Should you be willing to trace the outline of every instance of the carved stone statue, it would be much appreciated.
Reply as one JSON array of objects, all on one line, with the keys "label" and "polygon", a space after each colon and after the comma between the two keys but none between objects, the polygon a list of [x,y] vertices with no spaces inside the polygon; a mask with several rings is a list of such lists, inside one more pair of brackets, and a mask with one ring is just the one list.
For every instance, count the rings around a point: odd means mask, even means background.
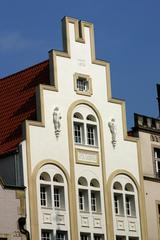
[{"label": "carved stone statue", "polygon": [[111,119],[110,123],[109,121],[108,124],[112,137],[112,141],[111,141],[114,148],[115,148],[117,142],[116,137],[116,130],[115,119]]},{"label": "carved stone statue", "polygon": [[58,107],[55,107],[54,111],[53,112],[53,120],[55,131],[55,133],[56,137],[60,137],[59,136],[61,129],[60,130],[61,126],[61,118],[62,120],[61,114]]}]

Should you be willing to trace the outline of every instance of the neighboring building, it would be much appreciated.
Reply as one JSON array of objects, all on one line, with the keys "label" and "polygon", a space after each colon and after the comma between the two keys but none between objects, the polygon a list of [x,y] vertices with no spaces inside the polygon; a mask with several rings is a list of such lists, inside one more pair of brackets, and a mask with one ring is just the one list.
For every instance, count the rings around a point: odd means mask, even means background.
[{"label": "neighboring building", "polygon": [[[3,115],[1,123],[4,128],[1,147],[3,167],[14,160],[12,179],[8,179],[8,174],[1,171],[6,181],[10,182],[14,181],[15,186],[26,186],[26,217],[27,223],[26,228],[30,233],[32,240],[131,240],[147,240],[143,183],[141,168],[140,152],[137,139],[127,135],[125,109],[125,102],[111,98],[110,75],[110,68],[108,62],[96,60],[95,53],[93,24],[66,17],[63,21],[63,34],[64,52],[52,50],[49,53],[49,60],[1,80],[1,86],[6,90],[2,92],[4,102],[2,107]],[[4,157],[8,152],[10,157],[5,161]]]},{"label": "neighboring building", "polygon": [[5,186],[3,182],[0,179],[0,240],[22,240],[27,239],[25,235],[21,233],[21,228],[18,223],[22,218],[25,214],[25,210],[24,193],[23,188],[21,188],[10,186]]},{"label": "neighboring building", "polygon": [[[135,136],[139,137],[140,145],[141,149],[142,163],[142,168],[144,180],[145,195],[146,207],[147,218],[148,234],[148,240],[160,240],[160,119],[141,115],[136,113],[134,116],[135,123],[132,134]],[[160,91],[160,85],[157,85],[157,90]],[[160,96],[159,93],[159,91],[158,96]]]}]

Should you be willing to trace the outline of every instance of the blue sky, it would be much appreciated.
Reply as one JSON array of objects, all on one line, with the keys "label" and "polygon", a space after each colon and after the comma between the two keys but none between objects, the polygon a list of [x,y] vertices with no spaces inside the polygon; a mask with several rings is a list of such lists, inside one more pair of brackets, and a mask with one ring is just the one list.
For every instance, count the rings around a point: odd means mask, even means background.
[{"label": "blue sky", "polygon": [[62,49],[61,26],[61,19],[65,16],[69,16],[89,21],[94,23],[95,30],[96,52],[97,58],[107,60],[111,62],[111,71],[112,93],[114,97],[126,100],[128,128],[133,125],[133,112],[156,117],[158,116],[158,110],[156,98],[156,83],[160,82],[160,0],[101,0],[97,1],[93,0],[63,0],[59,1],[49,0],[30,0],[26,1],[18,0],[6,0],[1,2],[0,9],[0,78],[42,61],[48,58],[48,51],[53,48],[56,49]]}]

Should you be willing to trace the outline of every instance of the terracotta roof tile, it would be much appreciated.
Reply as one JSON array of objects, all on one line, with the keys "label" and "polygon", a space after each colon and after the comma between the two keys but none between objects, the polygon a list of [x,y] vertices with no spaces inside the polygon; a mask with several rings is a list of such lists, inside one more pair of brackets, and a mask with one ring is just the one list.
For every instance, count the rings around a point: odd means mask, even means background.
[{"label": "terracotta roof tile", "polygon": [[0,155],[4,154],[13,150],[15,150],[18,145],[22,140],[22,124],[26,119],[30,120],[36,120],[36,87],[40,84],[49,84],[49,61],[47,60],[43,62],[26,69],[4,78],[0,79]]}]

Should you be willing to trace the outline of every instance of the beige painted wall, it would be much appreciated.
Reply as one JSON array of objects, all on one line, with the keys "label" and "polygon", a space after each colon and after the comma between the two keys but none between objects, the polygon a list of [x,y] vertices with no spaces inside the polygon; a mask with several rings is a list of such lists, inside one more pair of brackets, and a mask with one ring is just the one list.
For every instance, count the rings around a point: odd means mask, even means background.
[{"label": "beige painted wall", "polygon": [[4,189],[0,184],[0,237],[5,237],[9,240],[13,240],[11,239],[17,240],[21,240],[26,238],[20,234],[18,227],[18,219],[21,217],[20,212],[20,201],[21,200],[17,199],[16,192],[16,190]]},{"label": "beige painted wall", "polygon": [[160,183],[153,182],[149,181],[144,181],[145,191],[146,206],[147,212],[147,216],[148,234],[148,240],[158,240],[160,239],[160,235],[158,238],[158,221],[156,205],[156,201],[159,200],[160,202]]}]

